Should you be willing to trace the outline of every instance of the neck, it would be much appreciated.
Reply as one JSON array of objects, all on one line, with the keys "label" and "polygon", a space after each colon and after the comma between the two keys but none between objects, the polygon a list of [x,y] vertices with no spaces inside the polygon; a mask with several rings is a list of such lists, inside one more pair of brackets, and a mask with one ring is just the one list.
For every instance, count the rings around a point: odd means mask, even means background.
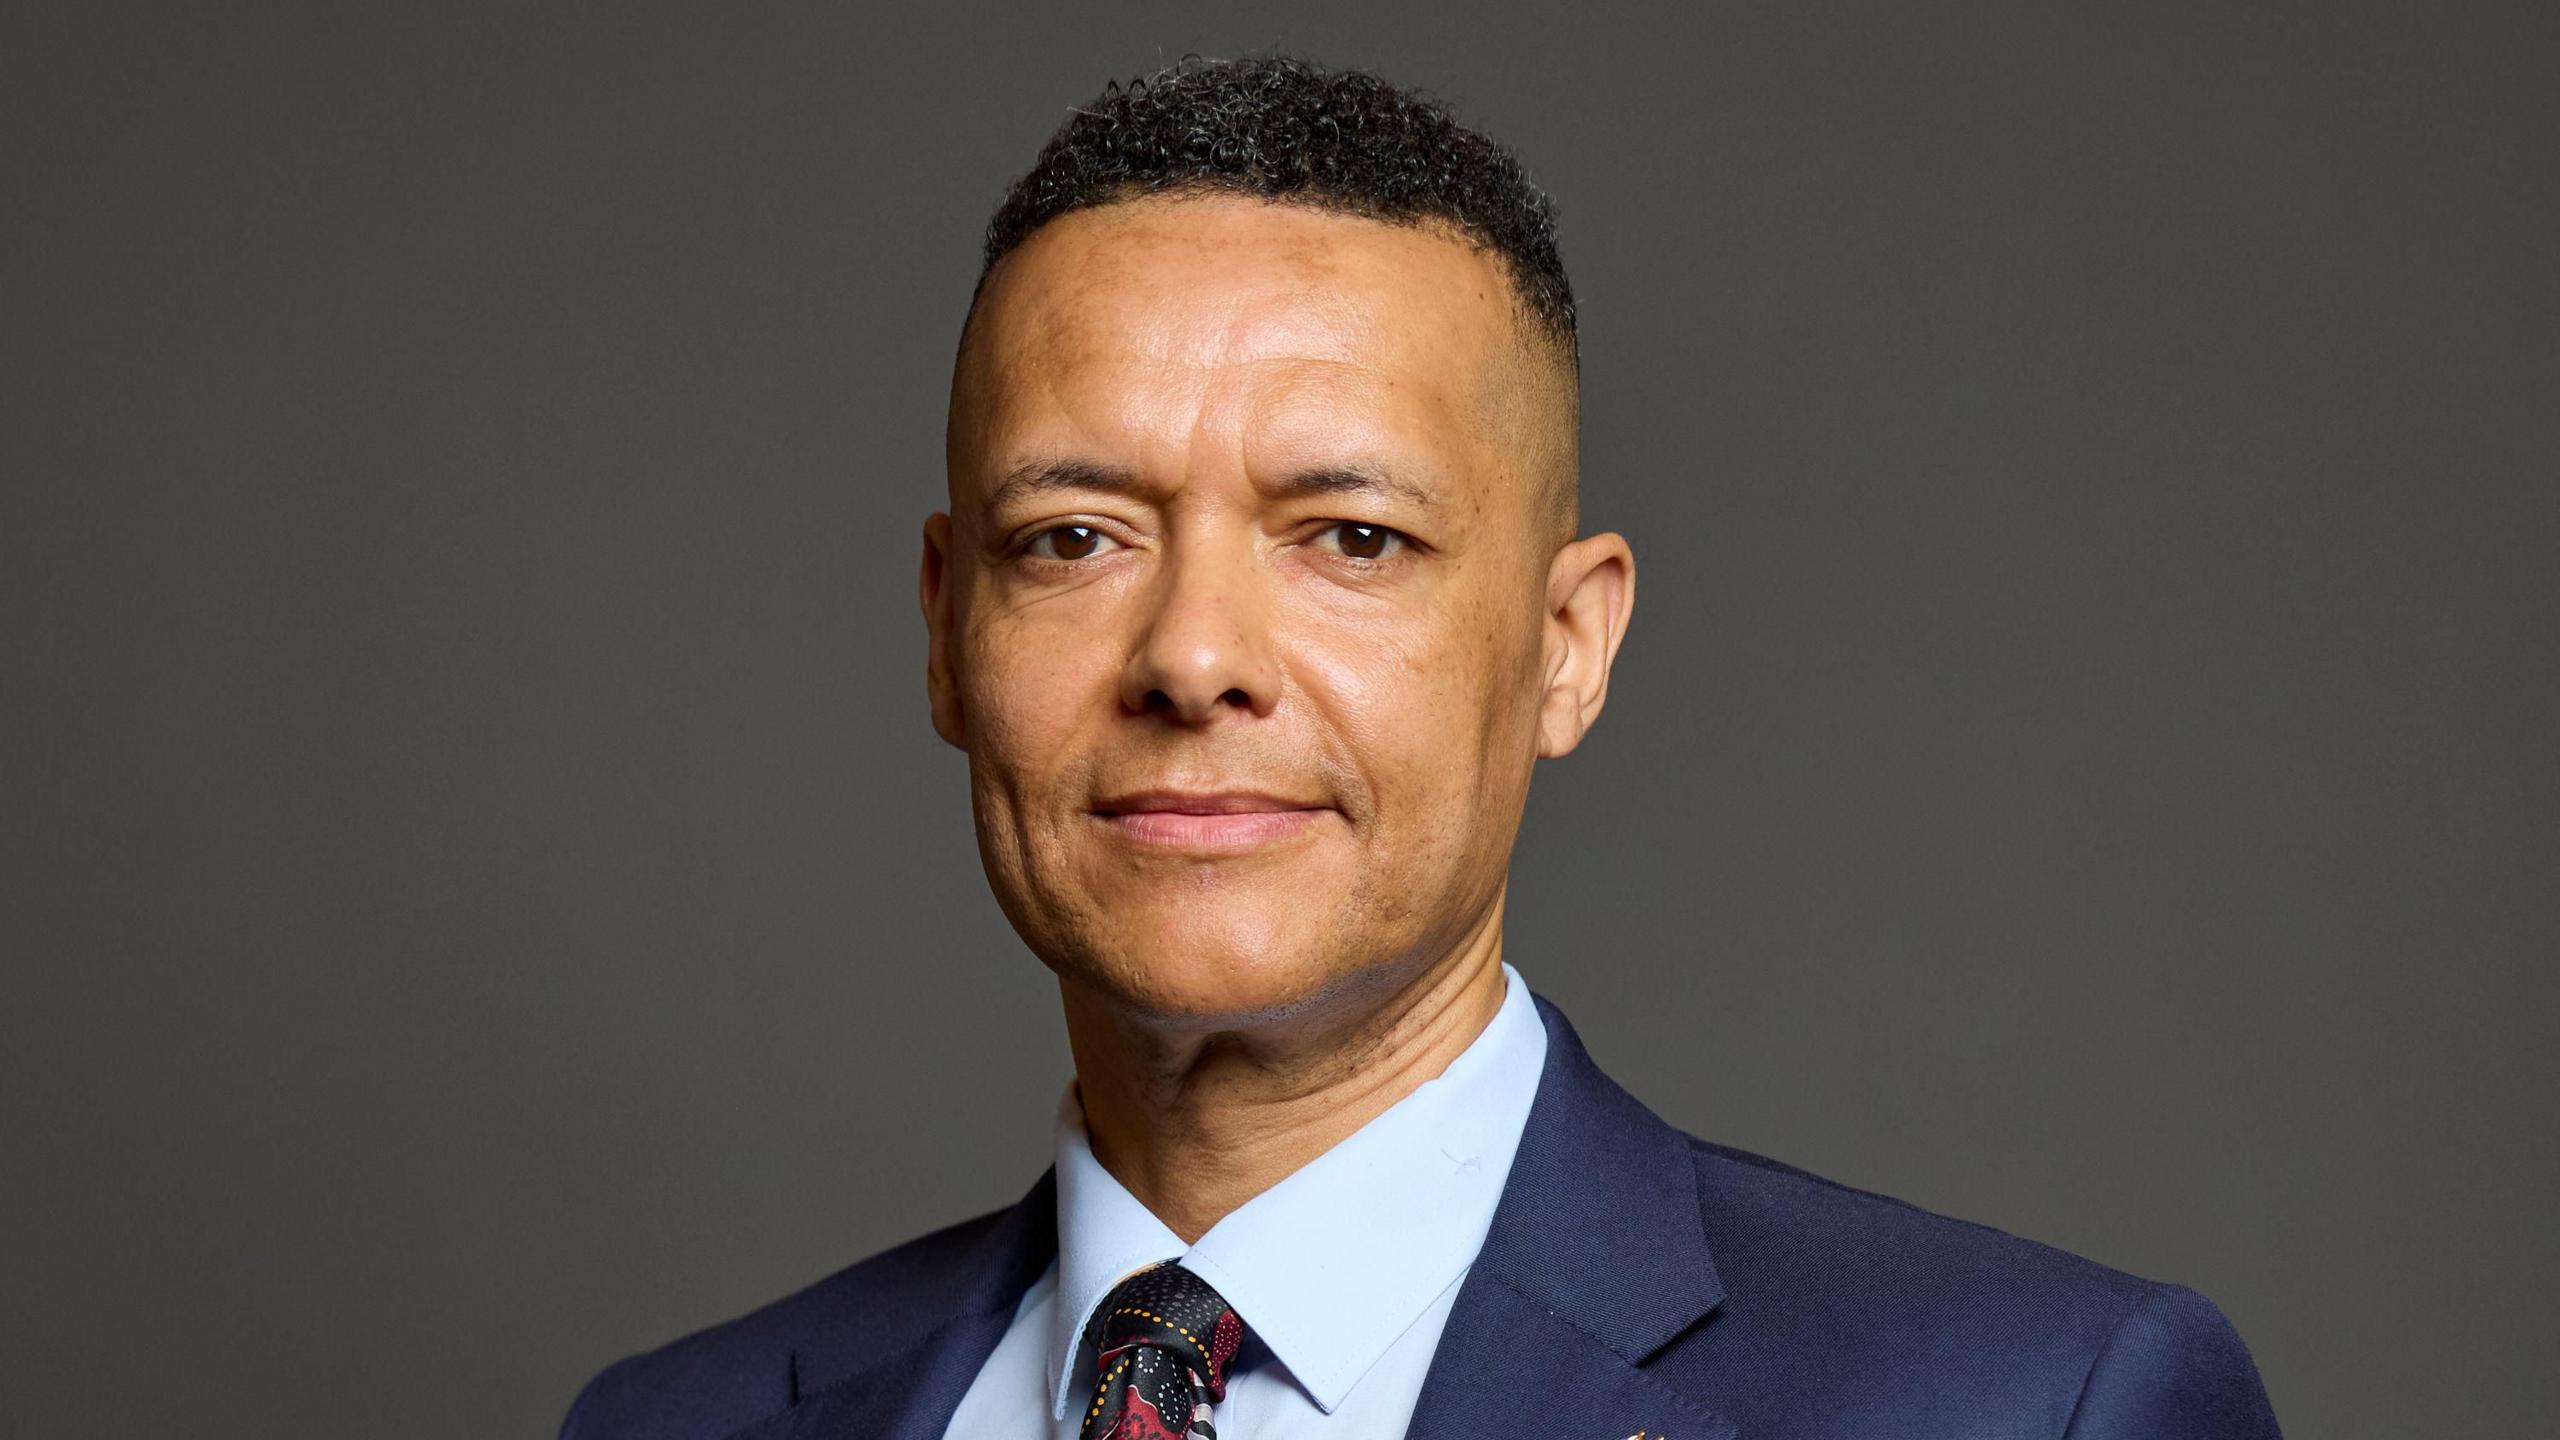
[{"label": "neck", "polygon": [[1500,928],[1501,896],[1459,946],[1400,982],[1374,988],[1348,987],[1337,997],[1270,1023],[1219,1029],[1180,1028],[1136,1016],[1087,985],[1061,983],[1069,1036],[1088,1135],[1097,1161],[1186,1243],[1194,1242],[1222,1217],[1333,1147],[1445,1069],[1486,1028],[1504,998]]}]

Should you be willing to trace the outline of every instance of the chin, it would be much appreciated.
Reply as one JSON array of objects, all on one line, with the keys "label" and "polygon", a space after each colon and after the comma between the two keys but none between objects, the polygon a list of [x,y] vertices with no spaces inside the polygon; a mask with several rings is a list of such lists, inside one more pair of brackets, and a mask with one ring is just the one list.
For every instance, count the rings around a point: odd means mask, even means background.
[{"label": "chin", "polygon": [[[1329,948],[1311,950],[1302,943],[1307,936],[1303,923],[1293,931],[1250,926],[1220,926],[1195,913],[1179,924],[1140,927],[1116,933],[1085,970],[1122,1003],[1162,1024],[1230,1029],[1296,1014],[1340,991],[1349,962]],[[1299,944],[1271,943],[1284,934]]]}]

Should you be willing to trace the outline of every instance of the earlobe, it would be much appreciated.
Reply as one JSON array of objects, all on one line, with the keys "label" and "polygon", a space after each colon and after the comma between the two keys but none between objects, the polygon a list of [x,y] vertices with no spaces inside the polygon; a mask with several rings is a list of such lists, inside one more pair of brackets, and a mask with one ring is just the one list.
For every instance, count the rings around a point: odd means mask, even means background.
[{"label": "earlobe", "polygon": [[1560,549],[1551,565],[1547,595],[1545,686],[1539,710],[1539,757],[1556,759],[1572,751],[1597,718],[1605,702],[1609,674],[1632,615],[1635,569],[1631,546],[1616,532],[1582,538]]},{"label": "earlobe", "polygon": [[953,642],[951,553],[952,528],[949,514],[937,511],[925,520],[919,579],[919,600],[928,631],[926,678],[932,723],[937,734],[953,747],[966,750],[966,734],[951,656]]}]

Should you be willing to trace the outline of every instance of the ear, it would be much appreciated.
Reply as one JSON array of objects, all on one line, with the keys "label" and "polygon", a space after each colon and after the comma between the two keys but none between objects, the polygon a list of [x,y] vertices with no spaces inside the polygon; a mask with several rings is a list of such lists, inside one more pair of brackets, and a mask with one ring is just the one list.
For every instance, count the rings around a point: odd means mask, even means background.
[{"label": "ear", "polygon": [[1609,673],[1633,611],[1635,568],[1631,548],[1621,535],[1605,532],[1564,545],[1552,560],[1546,589],[1543,670],[1545,679],[1539,714],[1539,756],[1555,759],[1571,752],[1598,717],[1605,700]]},{"label": "ear", "polygon": [[953,662],[955,597],[952,558],[952,526],[949,514],[937,511],[925,520],[918,595],[928,631],[927,686],[933,726],[939,736],[954,747],[966,749],[966,733]]}]

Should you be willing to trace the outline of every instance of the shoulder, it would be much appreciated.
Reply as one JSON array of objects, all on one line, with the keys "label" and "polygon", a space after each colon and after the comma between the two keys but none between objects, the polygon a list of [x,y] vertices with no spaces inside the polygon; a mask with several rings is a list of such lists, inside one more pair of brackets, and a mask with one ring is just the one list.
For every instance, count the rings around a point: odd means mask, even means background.
[{"label": "shoulder", "polygon": [[2055,1247],[1840,1183],[1767,1157],[1688,1137],[1697,1168],[1710,1251],[1728,1295],[1708,1331],[1723,1330],[1718,1369],[1734,1368],[1744,1409],[1756,1399],[1800,1409],[1814,1395],[1875,1434],[1933,1433],[1924,1416],[1960,1433],[2098,1437],[2173,1434],[2219,1437],[2273,1437],[2276,1428],[2250,1354],[2218,1306],[2191,1288],[2143,1278]]},{"label": "shoulder", "polygon": [[2057,1248],[1986,1225],[1934,1212],[1895,1197],[1856,1188],[1776,1159],[1686,1136],[1695,1162],[1714,1261],[1737,1296],[1758,1288],[1782,1289],[1802,1303],[1837,1291],[1864,1304],[1957,1303],[1977,1293],[2007,1304],[2123,1305],[2135,1300],[2152,1282]]},{"label": "shoulder", "polygon": [[803,1387],[813,1389],[832,1377],[815,1369],[842,1371],[912,1340],[958,1313],[960,1278],[982,1263],[985,1243],[1009,1214],[1008,1207],[953,1224],[871,1256],[769,1304],[606,1367],[582,1388],[563,1423],[560,1440],[670,1440],[729,1433],[796,1402]]}]

